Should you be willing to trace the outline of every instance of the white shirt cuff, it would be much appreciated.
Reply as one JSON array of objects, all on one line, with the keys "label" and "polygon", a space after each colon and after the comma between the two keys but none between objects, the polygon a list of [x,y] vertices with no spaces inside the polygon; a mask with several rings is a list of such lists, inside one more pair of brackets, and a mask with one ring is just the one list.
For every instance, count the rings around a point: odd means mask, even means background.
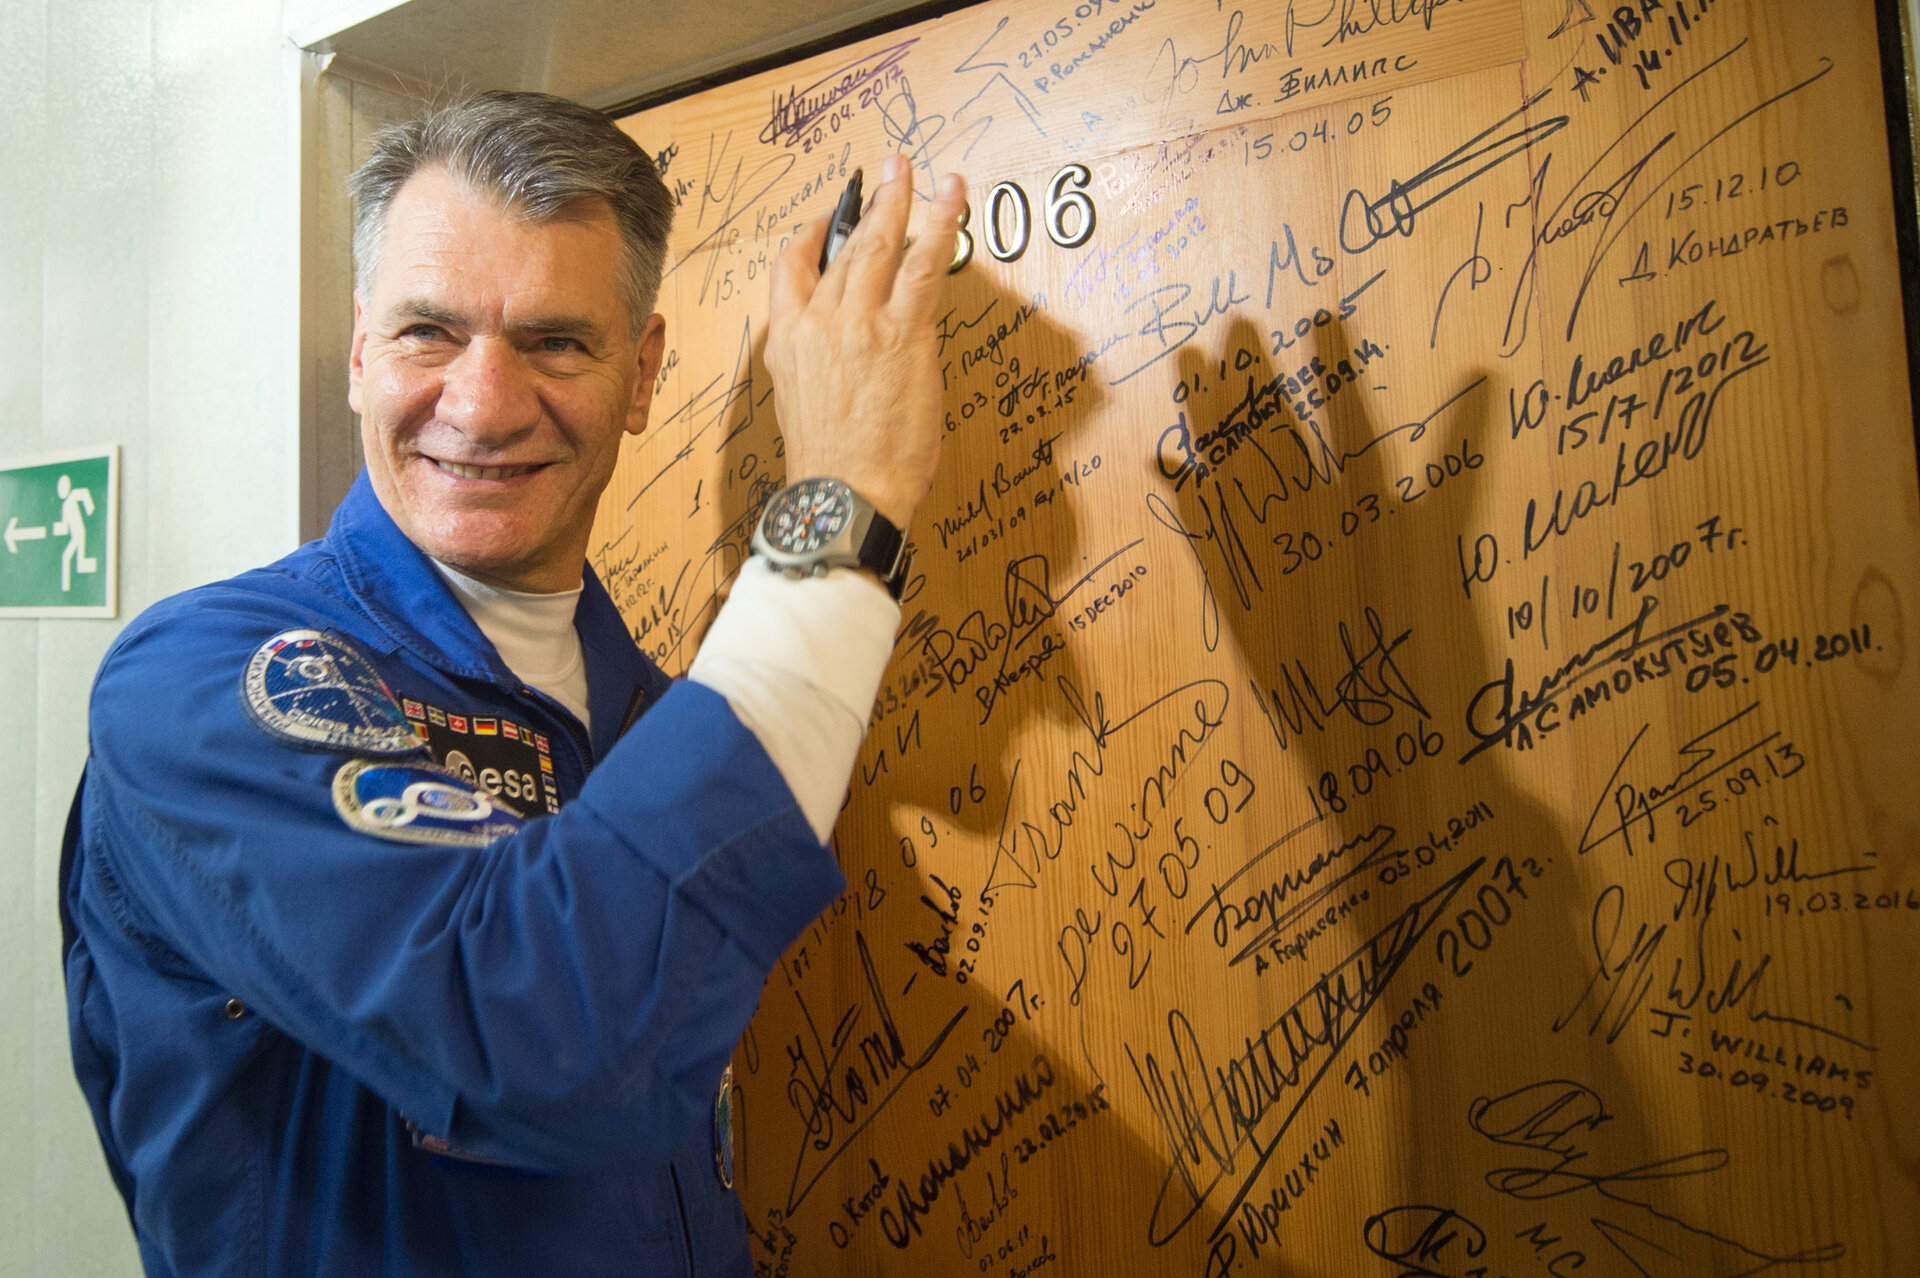
[{"label": "white shirt cuff", "polygon": [[901,609],[873,578],[855,570],[835,570],[819,577],[790,578],[756,556],[746,561],[686,675],[721,694],[766,749],[822,843],[827,841],[844,798],[878,688],[892,655]]}]

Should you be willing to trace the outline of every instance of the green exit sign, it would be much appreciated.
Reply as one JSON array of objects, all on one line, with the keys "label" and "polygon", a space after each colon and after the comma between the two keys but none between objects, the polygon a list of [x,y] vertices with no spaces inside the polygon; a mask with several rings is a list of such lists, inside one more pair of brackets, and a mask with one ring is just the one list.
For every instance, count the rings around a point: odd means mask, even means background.
[{"label": "green exit sign", "polygon": [[117,532],[119,449],[115,446],[103,451],[31,458],[0,465],[0,616],[114,617],[117,610]]}]

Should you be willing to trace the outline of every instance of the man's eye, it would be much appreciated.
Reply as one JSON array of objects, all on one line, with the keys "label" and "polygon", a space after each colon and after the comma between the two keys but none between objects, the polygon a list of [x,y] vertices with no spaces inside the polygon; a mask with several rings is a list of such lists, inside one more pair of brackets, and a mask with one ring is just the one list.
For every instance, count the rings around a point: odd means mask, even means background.
[{"label": "man's eye", "polygon": [[584,350],[583,346],[577,339],[559,336],[549,336],[541,339],[541,348],[544,352],[557,354]]},{"label": "man's eye", "polygon": [[411,325],[401,331],[401,337],[412,340],[427,341],[436,341],[445,337],[444,330],[434,325],[422,323]]}]

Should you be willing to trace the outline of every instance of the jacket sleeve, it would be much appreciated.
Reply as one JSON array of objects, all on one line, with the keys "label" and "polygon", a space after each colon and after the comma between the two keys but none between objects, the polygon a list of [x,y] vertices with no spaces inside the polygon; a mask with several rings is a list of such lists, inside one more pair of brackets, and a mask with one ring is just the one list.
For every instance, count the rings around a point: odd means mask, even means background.
[{"label": "jacket sleeve", "polygon": [[258,645],[293,623],[271,600],[216,589],[138,620],[109,654],[95,683],[82,842],[124,927],[158,940],[291,1037],[351,1072],[425,1130],[479,1155],[560,1173],[660,1160],[710,1117],[716,1083],[778,956],[846,886],[830,852],[818,843],[768,756],[714,691],[678,683],[604,759],[569,806],[485,847],[419,846],[352,830],[333,807],[332,779],[350,755],[292,745],[257,727],[241,705],[240,674]]}]

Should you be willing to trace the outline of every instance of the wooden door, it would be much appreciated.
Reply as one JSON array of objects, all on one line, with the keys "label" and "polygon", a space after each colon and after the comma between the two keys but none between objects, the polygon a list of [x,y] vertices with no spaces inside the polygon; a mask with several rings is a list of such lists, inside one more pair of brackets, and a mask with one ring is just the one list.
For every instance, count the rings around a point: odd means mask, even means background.
[{"label": "wooden door", "polygon": [[852,888],[779,965],[740,1053],[742,1192],[765,1274],[1895,1275],[1915,1266],[1916,682],[1904,649],[1916,578],[1916,474],[1878,49],[1870,4],[1749,0],[1247,0],[1233,9],[1192,0],[998,1],[858,43],[629,117],[681,200],[663,310],[672,348],[651,433],[631,446],[603,503],[593,560],[649,653],[682,671],[783,473],[763,346],[768,265],[805,219],[829,213],[853,167],[906,152],[924,193],[949,168],[969,178],[971,260],[951,278],[941,328],[948,433],[940,480],[919,514],[905,621],[835,839]]}]

